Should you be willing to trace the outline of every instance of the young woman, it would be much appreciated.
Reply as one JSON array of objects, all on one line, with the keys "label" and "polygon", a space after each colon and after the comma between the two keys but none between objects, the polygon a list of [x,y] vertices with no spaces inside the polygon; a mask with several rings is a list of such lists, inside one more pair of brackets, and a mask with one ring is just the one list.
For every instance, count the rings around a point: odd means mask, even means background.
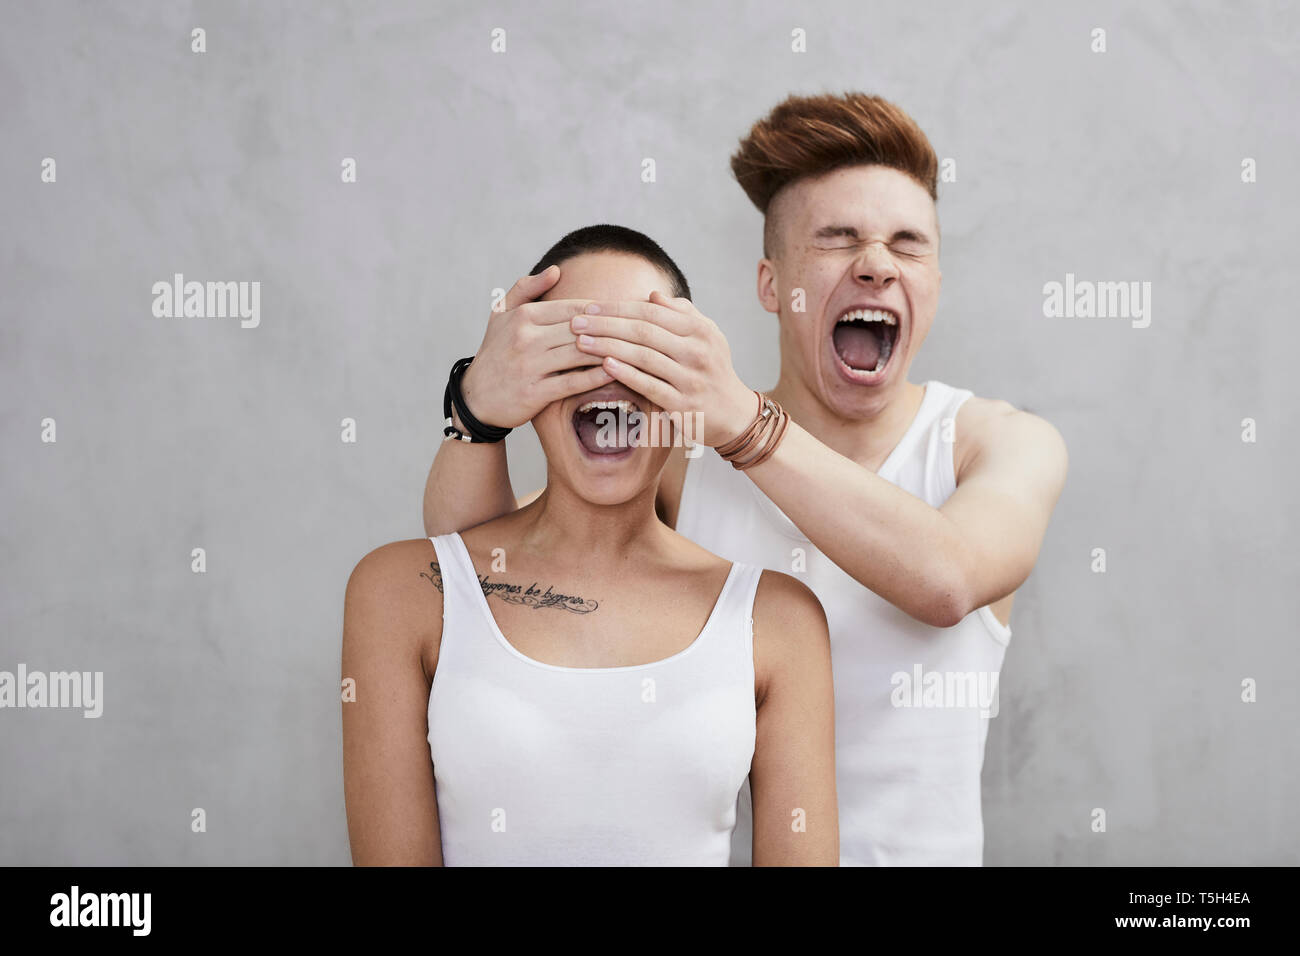
[{"label": "young woman", "polygon": [[[636,443],[637,421],[652,423],[659,408],[602,372],[577,350],[567,322],[590,302],[646,301],[650,293],[690,295],[680,271],[651,239],[622,227],[598,226],[566,236],[533,271],[559,266],[559,280],[527,312],[540,334],[554,337],[554,377],[593,376],[591,390],[550,402],[531,420],[547,458],[547,488],[529,505],[466,531],[384,545],[362,558],[349,578],[345,602],[341,676],[355,680],[355,700],[343,703],[344,778],[353,863],[448,865],[727,865],[741,784],[751,783],[754,864],[837,865],[839,840],[835,790],[832,680],[826,618],[811,591],[793,577],[721,559],[669,529],[654,511],[657,482],[670,450],[662,430],[645,429]],[[632,432],[606,426],[621,418]]]}]

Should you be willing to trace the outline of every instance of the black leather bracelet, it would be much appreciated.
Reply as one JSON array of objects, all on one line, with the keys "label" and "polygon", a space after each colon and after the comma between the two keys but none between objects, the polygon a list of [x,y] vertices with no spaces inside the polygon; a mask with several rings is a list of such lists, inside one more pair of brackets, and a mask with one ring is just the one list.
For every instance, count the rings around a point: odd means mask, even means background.
[{"label": "black leather bracelet", "polygon": [[[474,356],[469,356],[458,360],[453,364],[444,394],[443,409],[445,421],[444,440],[454,439],[474,443],[494,443],[502,440],[514,429],[488,425],[477,420],[469,411],[461,392],[461,381],[465,371],[473,360]],[[452,416],[452,406],[464,426],[464,431],[455,427]]]}]

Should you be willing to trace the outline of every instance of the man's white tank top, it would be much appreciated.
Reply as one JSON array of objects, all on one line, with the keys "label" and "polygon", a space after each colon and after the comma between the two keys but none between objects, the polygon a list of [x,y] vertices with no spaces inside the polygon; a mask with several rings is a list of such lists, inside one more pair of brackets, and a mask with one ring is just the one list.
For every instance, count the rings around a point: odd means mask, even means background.
[{"label": "man's white tank top", "polygon": [[[997,679],[1011,631],[983,606],[950,628],[936,628],[915,620],[851,578],[830,561],[748,477],[708,450],[687,465],[676,530],[717,555],[793,574],[813,590],[827,613],[831,640],[836,710],[835,728],[841,865],[982,865],[983,840],[980,781],[989,718],[997,714]],[[877,474],[936,508],[956,490],[952,437],[958,408],[973,393],[929,380],[916,417]],[[732,865],[750,864],[752,821],[748,787],[740,795]],[[842,521],[871,521],[871,515],[842,515]]]},{"label": "man's white tank top", "polygon": [[[752,643],[752,609],[761,568],[734,563],[704,627],[693,643],[670,657],[644,665],[598,668],[573,668],[542,663],[519,652],[498,629],[462,539],[455,533],[431,538],[442,574],[443,622],[441,645],[428,703],[428,738],[434,771],[444,864],[450,865],[728,865],[739,790],[749,774],[756,738],[755,686]],[[545,611],[559,628],[564,628],[563,611]]]}]

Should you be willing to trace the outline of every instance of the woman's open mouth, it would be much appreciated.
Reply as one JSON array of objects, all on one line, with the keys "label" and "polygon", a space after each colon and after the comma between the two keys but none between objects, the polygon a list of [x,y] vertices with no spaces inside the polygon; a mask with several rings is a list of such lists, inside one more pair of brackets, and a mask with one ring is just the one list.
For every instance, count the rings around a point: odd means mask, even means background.
[{"label": "woman's open mouth", "polygon": [[838,367],[843,377],[854,384],[874,384],[883,379],[896,345],[899,333],[899,318],[893,311],[878,309],[853,309],[841,316],[832,330],[832,347]]},{"label": "woman's open mouth", "polygon": [[611,398],[586,401],[575,410],[572,417],[573,427],[580,447],[586,455],[607,462],[617,462],[629,457],[641,443],[640,437],[644,429],[644,416],[639,406],[629,399]]}]

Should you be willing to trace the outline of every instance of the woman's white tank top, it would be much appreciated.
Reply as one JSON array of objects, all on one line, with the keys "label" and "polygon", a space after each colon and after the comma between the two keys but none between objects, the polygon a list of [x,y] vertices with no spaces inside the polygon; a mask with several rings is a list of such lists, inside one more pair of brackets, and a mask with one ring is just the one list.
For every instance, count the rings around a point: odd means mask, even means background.
[{"label": "woman's white tank top", "polygon": [[[428,703],[428,740],[433,763],[444,864],[455,865],[727,865],[739,791],[748,776],[755,746],[756,722],[751,610],[762,569],[734,563],[706,624],[694,642],[675,655],[646,665],[573,669],[528,658],[509,643],[494,620],[469,554],[458,533],[432,537],[442,577],[443,619],[441,645]],[[563,611],[553,612],[556,628],[564,628]]]}]

